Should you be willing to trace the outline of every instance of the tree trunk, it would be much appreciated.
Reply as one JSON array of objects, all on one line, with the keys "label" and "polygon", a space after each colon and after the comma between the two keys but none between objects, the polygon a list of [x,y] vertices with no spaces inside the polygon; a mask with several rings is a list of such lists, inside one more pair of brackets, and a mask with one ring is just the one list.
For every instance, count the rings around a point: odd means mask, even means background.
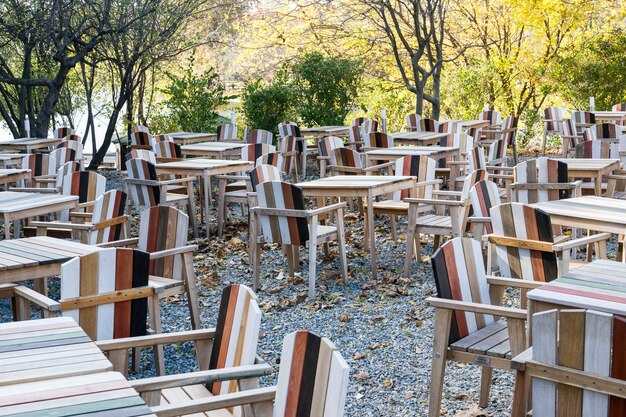
[{"label": "tree trunk", "polygon": [[36,137],[47,137],[50,120],[54,110],[54,108],[59,98],[61,89],[64,84],[68,74],[69,70],[67,66],[62,64],[59,68],[58,72],[41,105],[37,120],[31,120],[31,128],[34,124],[34,129],[31,129],[31,136]]},{"label": "tree trunk", "polygon": [[[128,100],[128,94],[126,89],[122,86],[120,89],[120,94],[114,108],[108,123],[103,142],[97,152],[94,152],[92,159],[88,167],[89,170],[96,170],[102,163],[110,145],[111,145],[112,137],[116,130],[117,121],[121,112]],[[125,158],[122,155],[122,160]]]}]

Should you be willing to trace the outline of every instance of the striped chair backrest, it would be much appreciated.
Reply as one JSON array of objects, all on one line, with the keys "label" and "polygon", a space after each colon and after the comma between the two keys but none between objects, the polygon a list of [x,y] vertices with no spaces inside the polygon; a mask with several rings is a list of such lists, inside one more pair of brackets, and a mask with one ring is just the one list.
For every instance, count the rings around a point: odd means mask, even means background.
[{"label": "striped chair backrest", "polygon": [[612,106],[612,111],[617,111],[622,112],[626,111],[626,103],[619,103]]},{"label": "striped chair backrest", "polygon": [[412,113],[413,114],[408,114],[406,117],[406,125],[408,130],[411,131],[415,131],[419,129],[420,125],[419,121],[421,118],[418,114]]},{"label": "striped chair backrest", "polygon": [[[513,173],[515,183],[526,184],[544,184],[569,183],[567,164],[561,161],[545,157],[541,157],[536,159],[522,162],[515,166]],[[520,189],[513,192],[516,197],[515,201],[529,204],[567,198],[571,195],[570,190],[546,189]]]},{"label": "striped chair backrest", "polygon": [[217,141],[232,140],[237,140],[237,126],[232,124],[222,124],[217,127]]},{"label": "striped chair backrest", "polygon": [[456,133],[457,123],[454,121],[449,120],[441,122],[440,122],[438,126],[438,132],[441,133],[447,133],[451,134]]},{"label": "striped chair backrest", "polygon": [[22,169],[30,169],[32,177],[35,177],[55,174],[57,168],[56,165],[56,160],[53,155],[47,154],[26,154],[22,159]]},{"label": "striped chair backrest", "polygon": [[363,121],[367,120],[369,119],[367,117],[358,117],[354,119],[353,118],[351,125],[352,126],[360,126],[365,122]]},{"label": "striped chair backrest", "polygon": [[490,125],[499,125],[501,122],[501,113],[497,111],[493,110],[489,110],[479,113],[478,118],[480,120],[488,120],[490,121]]},{"label": "striped chair backrest", "polygon": [[582,141],[593,141],[597,140],[597,130],[593,127],[586,127],[582,132]]},{"label": "striped chair backrest", "polygon": [[360,151],[362,146],[361,141],[360,131],[360,127],[355,125],[354,125],[349,128],[348,133],[348,141],[353,144],[355,150]]},{"label": "striped chair backrest", "polygon": [[551,133],[560,133],[563,119],[561,109],[552,105],[551,107],[544,109],[544,127],[546,132]]},{"label": "striped chair backrest", "polygon": [[[507,203],[490,208],[490,215],[494,235],[522,239],[553,243],[552,226],[549,214],[523,203]],[[557,278],[558,273],[556,253],[549,252],[497,245],[495,253],[501,276],[546,282]]]},{"label": "striped chair backrest", "polygon": [[296,123],[291,122],[287,121],[282,121],[278,126],[279,134],[281,138],[285,138],[287,136],[293,136],[297,138],[302,137],[300,129]]},{"label": "striped chair backrest", "polygon": [[167,134],[158,134],[160,135],[156,135],[152,136],[151,141],[151,143],[154,147],[154,144],[162,142],[173,142],[173,140],[171,136]]},{"label": "striped chair backrest", "polygon": [[502,129],[508,131],[504,133],[503,138],[505,141],[507,147],[511,146],[514,141],[516,133],[515,129],[517,126],[518,121],[516,117],[510,115],[506,116],[502,122]]},{"label": "striped chair backrest", "polygon": [[[253,365],[256,358],[261,319],[261,312],[257,303],[257,297],[251,289],[241,284],[231,284],[223,289],[215,330],[215,334],[209,364],[209,370],[229,368],[237,366],[244,366]],[[238,391],[238,384],[236,380],[221,382],[215,382],[209,387],[213,395],[225,394]]]},{"label": "striped chair backrest", "polygon": [[[189,219],[186,214],[174,207],[168,206],[153,206],[142,210],[140,217],[138,249],[145,251],[149,253],[181,247],[187,245]],[[180,256],[170,256],[150,261],[149,274],[167,278],[182,279],[182,266]]]},{"label": "striped chair backrest", "polygon": [[147,127],[143,126],[134,127],[129,136],[129,144],[132,146],[151,147],[151,136]]},{"label": "striped chair backrest", "polygon": [[[444,137],[440,139],[439,146],[446,147],[458,147],[460,153],[465,155],[469,154],[474,147],[474,143],[472,137],[466,134],[460,133],[450,133]],[[448,162],[455,159],[451,157],[449,158],[441,158],[437,161],[439,168],[448,168]]]},{"label": "striped chair backrest", "polygon": [[[486,162],[484,150],[482,146],[478,146],[473,148],[470,152],[468,157],[469,169],[470,172],[479,169],[486,169]],[[491,149],[492,144],[489,149]]]},{"label": "striped chair backrest", "polygon": [[578,144],[575,148],[575,157],[578,158],[611,159],[620,159],[619,152],[619,144],[600,140],[594,140],[592,141],[586,141]]},{"label": "striped chair backrest", "polygon": [[[558,310],[554,309],[533,314],[531,331],[533,343],[532,358],[534,362],[539,363],[543,370],[534,374],[532,380],[532,401],[533,415],[548,417],[566,416],[571,417],[614,417],[623,416],[626,409],[626,399],[605,394],[597,382],[597,378],[606,379],[611,388],[615,389],[616,385],[609,382],[611,380],[626,380],[626,356],[622,345],[626,339],[626,318],[601,311],[587,310]],[[566,370],[576,374],[574,385],[562,384],[549,379],[543,379],[542,375],[553,375],[560,381],[564,380]],[[580,384],[590,389],[581,389]]]},{"label": "striped chair backrest", "polygon": [[125,155],[125,160],[128,161],[134,159],[140,159],[145,160],[155,165],[156,165],[156,157],[155,153],[151,150],[143,149],[133,149]]},{"label": "striped chair backrest", "polygon": [[365,119],[359,127],[359,133],[360,139],[365,145],[369,139],[370,133],[378,131],[378,122],[372,119]]},{"label": "striped chair backrest", "polygon": [[488,179],[488,173],[486,169],[478,169],[470,172],[464,177],[463,184],[461,188],[461,201],[466,201],[470,199],[469,195],[470,191],[475,184],[481,181]]},{"label": "striped chair backrest", "polygon": [[366,136],[365,147],[374,148],[392,148],[394,145],[393,137],[385,133],[381,132],[372,132]]},{"label": "striped chair backrest", "polygon": [[[469,195],[472,206],[473,216],[480,217],[490,217],[490,209],[501,204],[501,200],[497,184],[489,180],[482,180],[474,184],[470,190]],[[485,223],[484,225],[486,233],[491,233],[494,232],[490,223]]]},{"label": "striped chair backrest", "polygon": [[260,157],[266,154],[276,152],[276,147],[270,144],[260,143],[247,144],[248,145],[241,148],[241,160],[246,161],[254,162]]},{"label": "striped chair backrest", "polygon": [[[143,251],[124,248],[107,248],[72,259],[61,266],[61,301],[104,294],[122,290],[147,286],[149,277],[148,267],[149,261],[149,254]],[[63,311],[63,316],[72,317],[92,340],[102,340],[147,335],[146,320],[148,311],[147,298],[138,298],[132,300],[86,307],[78,309],[69,308]]]},{"label": "striped chair backrest", "polygon": [[155,157],[164,158],[175,158],[182,159],[182,153],[181,146],[173,142],[169,141],[161,141],[153,144],[153,149]]},{"label": "striped chair backrest", "polygon": [[333,136],[329,136],[322,139],[318,142],[319,151],[321,156],[329,157],[333,150],[339,148],[344,147],[344,143],[342,139],[338,137]]},{"label": "striped chair backrest", "polygon": [[272,165],[279,168],[283,171],[285,170],[285,163],[281,154],[277,152],[271,152],[262,155],[255,160],[255,166],[264,165]]},{"label": "striped chair backrest", "polygon": [[56,189],[61,189],[65,176],[71,173],[80,171],[80,165],[78,161],[72,161],[64,164],[59,167],[56,172],[55,185]]},{"label": "striped chair backrest", "polygon": [[133,179],[145,181],[154,181],[154,185],[148,184],[142,184],[131,181],[127,181],[130,196],[135,205],[144,206],[153,206],[159,204],[161,195],[161,191],[157,181],[156,165],[143,159],[132,158],[126,161],[126,166],[128,179],[133,180]]},{"label": "striped chair backrest", "polygon": [[283,342],[274,408],[272,417],[343,417],[349,378],[349,366],[332,342],[326,338],[318,336],[308,331],[301,330],[286,335]]},{"label": "striped chair backrest", "polygon": [[596,135],[597,139],[611,139],[615,140],[622,136],[622,127],[613,123],[600,123],[595,125]]},{"label": "striped chair backrest", "polygon": [[69,127],[60,127],[55,130],[53,136],[55,138],[64,138],[70,135],[74,135],[75,134],[75,130],[73,128]]},{"label": "striped chair backrest", "polygon": [[[309,232],[307,219],[303,217],[294,217],[261,215],[260,222],[263,235],[266,242],[271,243],[277,243],[295,245],[305,245],[309,238]],[[257,185],[256,189],[260,207],[296,210],[305,210],[304,200],[302,190],[297,186],[281,181],[268,181]]]},{"label": "striped chair backrest", "polygon": [[[357,168],[363,168],[363,164],[361,154],[351,149],[343,147],[345,148],[340,148],[334,149],[330,155],[331,165],[350,167]],[[343,173],[346,175],[350,175],[350,173]]]},{"label": "striped chair backrest", "polygon": [[[79,196],[78,203],[94,202],[99,197],[105,193],[106,185],[106,178],[103,176],[93,171],[76,171],[78,172],[69,173],[63,177],[63,181],[61,187],[61,194]],[[64,221],[69,220],[69,209],[61,212],[60,219]],[[85,209],[86,212],[92,212],[94,207],[90,206]]]},{"label": "striped chair backrest", "polygon": [[438,132],[439,122],[433,119],[429,118],[422,118],[420,121],[420,130],[424,132]]},{"label": "striped chair backrest", "polygon": [[81,142],[76,140],[65,140],[56,146],[57,149],[64,148],[66,148],[71,149],[75,151],[75,158],[78,159],[82,158],[83,150],[83,146]]},{"label": "striped chair backrest", "polygon": [[254,192],[258,184],[269,181],[281,181],[281,172],[279,168],[275,166],[266,164],[256,166],[249,174],[251,181],[251,187]]},{"label": "striped chair backrest", "polygon": [[70,148],[63,147],[55,149],[50,152],[50,158],[54,160],[56,164],[55,166],[55,170],[59,168],[62,165],[68,162],[74,161],[76,158],[76,151]]},{"label": "striped chair backrest", "polygon": [[[127,195],[124,191],[118,190],[111,190],[104,193],[104,195],[98,197],[95,201],[91,223],[96,224],[124,215],[126,206]],[[98,228],[89,235],[89,244],[94,245],[119,240],[122,235],[124,224],[120,223],[102,228]]]},{"label": "striped chair backrest", "polygon": [[296,136],[288,135],[280,139],[279,146],[279,151],[283,157],[284,165],[284,169],[287,174],[294,172],[297,167],[298,162],[300,153],[298,143]]},{"label": "striped chair backrest", "polygon": [[596,123],[595,118],[595,114],[590,112],[584,111],[580,111],[576,110],[571,112],[571,117],[574,121],[575,123],[580,124],[594,124]]},{"label": "striped chair backrest", "polygon": [[493,161],[505,158],[507,157],[507,149],[506,142],[502,139],[498,139],[489,146],[488,161]]},{"label": "striped chair backrest", "polygon": [[254,130],[247,132],[245,139],[247,143],[254,144],[260,144],[273,145],[273,133],[269,131],[261,129],[254,129]]},{"label": "striped chair backrest", "polygon": [[[567,141],[568,145],[568,149],[573,149],[582,141],[587,140],[591,140],[595,139],[595,130],[590,129],[587,133],[583,132],[583,136],[581,140],[577,132],[575,120],[571,119],[564,119],[562,125],[562,135],[566,137],[562,138],[563,142]],[[587,129],[584,130],[587,131]]]},{"label": "striped chair backrest", "polygon": [[[434,181],[436,172],[436,161],[428,156],[422,155],[412,155],[399,158],[395,161],[395,175],[400,176],[411,176],[415,177],[417,182]],[[420,198],[431,199],[434,185],[428,185],[421,187],[416,187],[417,193],[416,198]],[[410,196],[410,189],[395,191],[392,195],[392,200],[401,200]]]},{"label": "striped chair backrest", "polygon": [[[436,251],[431,260],[437,292],[437,296],[444,299],[485,304],[491,304],[480,242],[472,238],[458,237],[447,242]],[[453,314],[448,343],[452,343],[494,322],[493,316],[460,311]]]}]

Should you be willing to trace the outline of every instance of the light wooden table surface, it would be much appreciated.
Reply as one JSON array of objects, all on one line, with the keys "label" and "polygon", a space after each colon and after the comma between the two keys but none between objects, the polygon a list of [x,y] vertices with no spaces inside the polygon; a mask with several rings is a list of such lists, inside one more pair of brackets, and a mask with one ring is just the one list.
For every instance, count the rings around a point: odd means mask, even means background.
[{"label": "light wooden table surface", "polygon": [[626,116],[626,112],[614,111],[595,111],[591,113],[595,115],[596,122],[604,122],[615,121],[622,122]]},{"label": "light wooden table surface", "polygon": [[31,169],[12,168],[8,169],[4,169],[0,169],[0,184],[4,184],[17,183],[26,179],[31,179]]},{"label": "light wooden table surface", "polygon": [[[246,161],[199,158],[194,158],[185,160],[156,164],[157,174],[173,174],[198,177],[201,181],[204,201],[204,220],[206,224],[206,235],[209,236],[209,226],[208,217],[210,206],[209,192],[210,182],[210,176],[248,171],[254,168],[254,163]],[[223,198],[223,196],[218,196],[218,198]]]},{"label": "light wooden table surface", "polygon": [[198,143],[181,146],[182,155],[187,156],[203,156],[221,159],[225,159],[225,157],[240,156],[242,148],[249,145],[246,143],[216,142],[204,142],[202,143]]},{"label": "light wooden table surface", "polygon": [[50,149],[63,141],[59,138],[21,138],[17,139],[0,141],[0,151],[13,151],[26,153],[30,153],[34,150],[39,149]]},{"label": "light wooden table surface", "polygon": [[602,179],[603,175],[610,174],[614,171],[620,168],[620,161],[617,159],[604,159],[582,158],[564,158],[558,160],[567,164],[568,170],[568,177],[572,179],[592,178],[594,182],[594,191],[596,196],[600,196],[602,193]]},{"label": "light wooden table surface", "polygon": [[0,388],[7,385],[94,373],[111,371],[113,367],[111,363],[94,343],[72,318],[65,317],[37,320],[31,320],[0,324]]},{"label": "light wooden table surface", "polygon": [[17,168],[21,167],[23,158],[24,158],[25,154],[15,153],[0,153],[0,165],[4,168]]},{"label": "light wooden table surface", "polygon": [[346,126],[317,126],[319,127],[304,128],[300,129],[302,134],[308,137],[314,137],[321,138],[329,136],[345,137],[349,135],[349,131],[350,127]]},{"label": "light wooden table surface", "polygon": [[369,246],[372,270],[372,276],[375,278],[377,274],[377,265],[375,243],[374,213],[373,208],[374,198],[377,196],[415,187],[415,181],[414,177],[408,176],[398,176],[338,175],[306,182],[297,183],[296,185],[302,188],[304,196],[321,197],[334,197],[363,198],[367,203],[367,217],[364,226],[364,235],[365,247]]},{"label": "light wooden table surface", "polygon": [[172,139],[176,143],[182,146],[183,145],[212,141],[214,141],[218,138],[216,133],[209,133],[187,132],[173,132],[171,133],[167,133]]},{"label": "light wooden table surface", "polygon": [[435,145],[439,143],[441,138],[445,137],[450,133],[428,132],[399,132],[391,135],[394,139],[394,143],[397,145],[411,145],[422,146]]},{"label": "light wooden table surface", "polygon": [[491,122],[488,120],[462,120],[458,122],[458,124],[462,132],[464,132],[469,129],[474,128],[485,128],[489,126]]},{"label": "light wooden table surface", "polygon": [[[78,203],[79,196],[55,194],[47,194],[28,192],[2,191],[0,194],[0,219],[4,221],[5,231],[5,239],[10,238],[10,222],[36,216],[48,214],[75,208]],[[14,227],[14,232],[15,236],[19,236],[19,227],[17,222]]]},{"label": "light wooden table surface", "polygon": [[420,155],[424,155],[429,156],[434,159],[457,157],[459,156],[459,147],[423,146],[397,146],[392,148],[387,148],[375,149],[365,152],[366,160],[366,165],[369,166],[371,161],[393,161],[405,156]]}]

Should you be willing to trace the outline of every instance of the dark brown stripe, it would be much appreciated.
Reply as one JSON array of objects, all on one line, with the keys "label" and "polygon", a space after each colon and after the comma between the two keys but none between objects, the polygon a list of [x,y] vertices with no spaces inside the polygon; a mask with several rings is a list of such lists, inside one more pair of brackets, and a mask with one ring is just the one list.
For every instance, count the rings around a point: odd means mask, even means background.
[{"label": "dark brown stripe", "polygon": [[[623,347],[626,346],[626,319],[619,316],[614,316],[613,321],[613,344],[610,376],[615,379],[626,380],[626,352]],[[609,402],[609,417],[621,417],[626,415],[626,399],[618,397],[611,396]]]}]

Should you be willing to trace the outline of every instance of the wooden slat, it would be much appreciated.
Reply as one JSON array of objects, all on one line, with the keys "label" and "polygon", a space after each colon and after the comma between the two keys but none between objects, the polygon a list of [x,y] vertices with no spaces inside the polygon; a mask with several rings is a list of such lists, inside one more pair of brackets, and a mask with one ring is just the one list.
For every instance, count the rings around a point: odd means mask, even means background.
[{"label": "wooden slat", "polygon": [[505,321],[499,320],[482,328],[477,331],[472,333],[464,338],[457,341],[453,343],[449,346],[451,350],[466,351],[472,346],[493,335],[503,330],[507,330],[507,325]]},{"label": "wooden slat", "polygon": [[[534,313],[532,323],[533,357],[536,361],[544,363],[548,365],[556,365],[557,349],[557,311],[554,310],[535,314]],[[556,383],[536,378],[532,379],[532,394],[533,412],[535,417],[556,417]]]},{"label": "wooden slat", "polygon": [[[559,326],[558,330],[559,338],[557,357],[557,365],[582,370],[584,365],[584,343],[585,321],[585,312],[581,310],[561,310],[559,313]],[[582,415],[582,389],[562,384],[558,384],[557,393],[557,417],[577,417]]]},{"label": "wooden slat", "polygon": [[495,333],[489,337],[484,339],[483,340],[468,348],[468,352],[472,353],[483,354],[487,354],[487,352],[496,346],[508,340],[508,328],[499,332]]},{"label": "wooden slat", "polygon": [[[606,377],[610,377],[610,367],[612,332],[612,315],[594,311],[587,311],[586,316],[585,328],[584,357],[584,368],[585,372],[594,374]],[[609,398],[607,395],[588,390],[583,391],[583,417],[607,417]]]}]

